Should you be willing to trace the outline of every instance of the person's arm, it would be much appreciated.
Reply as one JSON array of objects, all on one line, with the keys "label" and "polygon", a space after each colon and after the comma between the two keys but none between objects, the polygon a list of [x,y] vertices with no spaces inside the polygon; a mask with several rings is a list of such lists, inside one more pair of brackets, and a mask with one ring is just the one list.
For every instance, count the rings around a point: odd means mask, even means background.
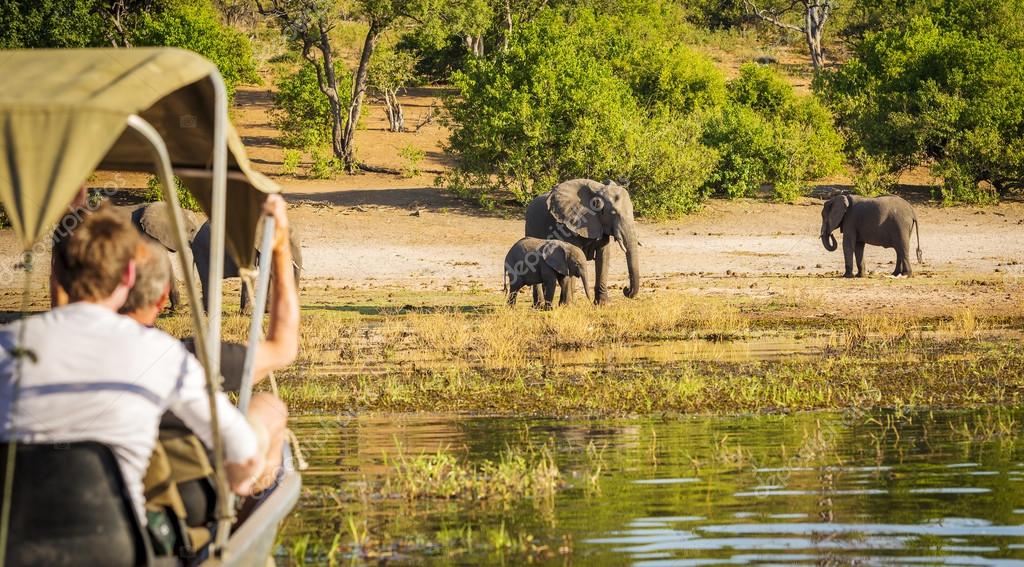
[{"label": "person's arm", "polygon": [[266,378],[271,372],[287,366],[294,361],[298,353],[299,331],[299,306],[296,280],[294,274],[285,201],[280,195],[269,195],[264,205],[264,211],[274,218],[276,227],[271,264],[272,276],[272,287],[269,328],[265,339],[259,343],[255,355],[253,370],[253,380],[255,384]]},{"label": "person's arm", "polygon": [[[256,477],[262,471],[264,451],[257,435],[246,419],[222,392],[218,392],[216,399],[219,427],[225,454],[226,472],[232,492],[242,495],[247,495]],[[180,386],[168,407],[207,447],[213,447],[210,406],[207,394],[205,373],[195,357],[184,351],[183,374]]]}]

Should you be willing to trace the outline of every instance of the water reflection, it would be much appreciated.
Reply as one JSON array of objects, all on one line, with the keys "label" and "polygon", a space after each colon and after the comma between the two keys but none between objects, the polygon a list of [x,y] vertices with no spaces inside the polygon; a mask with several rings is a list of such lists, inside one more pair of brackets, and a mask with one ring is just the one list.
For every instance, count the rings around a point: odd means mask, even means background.
[{"label": "water reflection", "polygon": [[[534,563],[604,565],[695,565],[737,563],[886,563],[1013,564],[1024,558],[1024,495],[1017,484],[1024,476],[1024,457],[1016,441],[1024,414],[983,409],[977,412],[863,415],[820,414],[667,420],[554,420],[417,416],[300,419],[296,428],[307,444],[311,466],[301,507],[286,524],[278,559],[281,564],[323,561],[433,563]],[[498,459],[506,447],[550,446],[565,484],[549,502],[529,499],[496,504],[457,500],[409,499],[387,492],[387,479],[396,455],[444,451],[470,463]]]}]

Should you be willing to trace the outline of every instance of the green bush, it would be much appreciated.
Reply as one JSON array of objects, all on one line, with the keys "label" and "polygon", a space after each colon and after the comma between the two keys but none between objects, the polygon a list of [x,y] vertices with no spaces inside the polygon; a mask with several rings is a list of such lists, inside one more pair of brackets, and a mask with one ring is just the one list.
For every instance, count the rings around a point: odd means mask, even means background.
[{"label": "green bush", "polygon": [[202,55],[217,65],[231,95],[238,84],[247,82],[254,83],[260,80],[248,37],[221,22],[220,15],[209,0],[163,0],[152,10],[142,12],[134,23],[130,38],[134,46],[171,46],[192,50]]},{"label": "green bush", "polygon": [[319,148],[315,148],[310,151],[311,159],[311,164],[309,172],[309,176],[317,179],[330,179],[337,175],[342,169],[342,163],[336,158],[331,151]]},{"label": "green bush", "polygon": [[842,140],[832,125],[832,116],[814,97],[797,97],[791,86],[771,69],[753,64],[741,66],[740,76],[728,83],[729,103],[708,119],[702,143],[718,150],[722,159],[709,180],[710,189],[731,198],[755,196],[763,185],[771,185],[775,199],[790,202],[802,194],[807,180],[819,179],[838,171],[842,165]]},{"label": "green bush", "polygon": [[[195,212],[202,212],[202,208],[197,200],[191,193],[179,178],[176,176],[174,177],[178,199],[180,206],[184,209]],[[152,202],[162,201],[164,196],[162,187],[158,179],[154,176],[150,176],[147,181],[147,185],[142,194],[143,201]]]},{"label": "green bush", "polygon": [[420,174],[419,167],[426,155],[425,151],[410,144],[401,149],[399,153],[406,161],[406,165],[402,169],[403,177],[410,178],[414,177]]},{"label": "green bush", "polygon": [[[707,82],[708,65],[691,71],[684,63],[664,72],[666,77],[687,75],[697,78],[689,83],[668,80],[664,89],[655,69],[635,70],[621,54],[630,52],[629,46],[605,45],[597,31],[607,24],[599,18],[579,18],[569,24],[551,10],[543,12],[534,23],[520,27],[507,50],[489,59],[469,60],[465,71],[455,73],[452,79],[460,94],[448,100],[450,135],[448,150],[459,158],[456,169],[443,179],[447,187],[490,203],[496,192],[505,191],[522,204],[563,180],[578,177],[629,179],[637,211],[643,214],[668,215],[693,210],[701,201],[700,191],[715,153],[700,146],[697,134],[699,126],[685,118],[670,119],[668,109],[691,110],[714,98],[692,84]],[[635,93],[631,82],[644,92]]]},{"label": "green bush", "polygon": [[301,161],[302,153],[298,150],[290,148],[286,148],[283,152],[281,173],[285,175],[294,175],[298,172],[298,167]]},{"label": "green bush", "polygon": [[1001,40],[941,26],[928,17],[910,19],[905,25],[866,35],[857,48],[857,57],[821,79],[816,88],[828,99],[849,139],[848,152],[861,152],[888,164],[893,175],[919,165],[929,165],[945,182],[937,194],[946,202],[986,202],[1024,185],[1024,50]]},{"label": "green bush", "polygon": [[693,211],[713,191],[731,197],[754,195],[762,185],[772,184],[777,199],[791,201],[803,191],[806,181],[835,173],[842,165],[842,140],[833,127],[831,113],[812,96],[797,96],[790,85],[772,69],[746,64],[737,79],[728,82],[709,59],[674,42],[675,32],[658,25],[643,26],[653,4],[606,16],[586,11],[574,12],[568,21],[556,10],[545,10],[534,22],[519,27],[508,48],[489,59],[468,61],[465,71],[455,73],[452,80],[459,93],[448,101],[450,133],[448,150],[457,157],[457,167],[442,180],[450,188],[489,203],[503,191],[522,204],[564,179],[577,177],[628,179],[637,213],[661,218]]},{"label": "green bush", "polygon": [[[328,100],[319,89],[316,70],[311,63],[305,61],[298,69],[278,76],[275,82],[274,107],[272,118],[276,126],[282,133],[282,143],[285,147],[305,149],[325,146],[331,144],[332,120]],[[342,108],[347,108],[351,98],[352,82],[352,75],[340,62],[336,62],[335,70],[338,81],[338,90]]]}]

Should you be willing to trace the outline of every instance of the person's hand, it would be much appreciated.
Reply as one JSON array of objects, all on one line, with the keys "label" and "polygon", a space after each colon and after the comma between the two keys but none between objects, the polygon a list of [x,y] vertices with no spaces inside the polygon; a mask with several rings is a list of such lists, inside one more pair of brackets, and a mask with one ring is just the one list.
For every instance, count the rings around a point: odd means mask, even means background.
[{"label": "person's hand", "polygon": [[289,249],[289,228],[287,214],[286,212],[287,208],[285,200],[278,194],[272,194],[268,196],[263,205],[263,212],[274,219],[276,228],[272,247],[274,252],[282,252]]}]

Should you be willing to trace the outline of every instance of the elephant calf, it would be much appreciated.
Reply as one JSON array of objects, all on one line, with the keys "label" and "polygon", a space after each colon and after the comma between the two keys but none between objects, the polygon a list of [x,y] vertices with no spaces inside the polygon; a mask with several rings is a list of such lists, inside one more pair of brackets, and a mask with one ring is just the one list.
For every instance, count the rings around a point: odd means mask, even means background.
[{"label": "elephant calf", "polygon": [[[505,257],[504,264],[505,289],[508,293],[507,301],[510,306],[515,305],[518,293],[523,286],[540,284],[543,288],[543,308],[551,309],[556,283],[561,289],[560,304],[568,304],[571,300],[571,281],[565,278],[581,277],[585,293],[590,297],[586,266],[586,257],[581,249],[567,242],[526,237],[514,244]],[[541,307],[535,303],[534,307]]]},{"label": "elephant calf", "polygon": [[839,247],[832,233],[838,228],[843,233],[843,248],[845,263],[844,277],[853,277],[853,263],[856,258],[857,277],[863,277],[863,257],[865,244],[896,249],[896,263],[893,276],[913,276],[910,265],[911,235],[917,229],[917,245],[916,254],[918,263],[922,263],[922,254],[920,246],[919,226],[914,211],[908,202],[897,196],[886,196],[871,198],[849,195],[840,195],[827,200],[823,206],[820,238],[827,251],[834,251]]}]

